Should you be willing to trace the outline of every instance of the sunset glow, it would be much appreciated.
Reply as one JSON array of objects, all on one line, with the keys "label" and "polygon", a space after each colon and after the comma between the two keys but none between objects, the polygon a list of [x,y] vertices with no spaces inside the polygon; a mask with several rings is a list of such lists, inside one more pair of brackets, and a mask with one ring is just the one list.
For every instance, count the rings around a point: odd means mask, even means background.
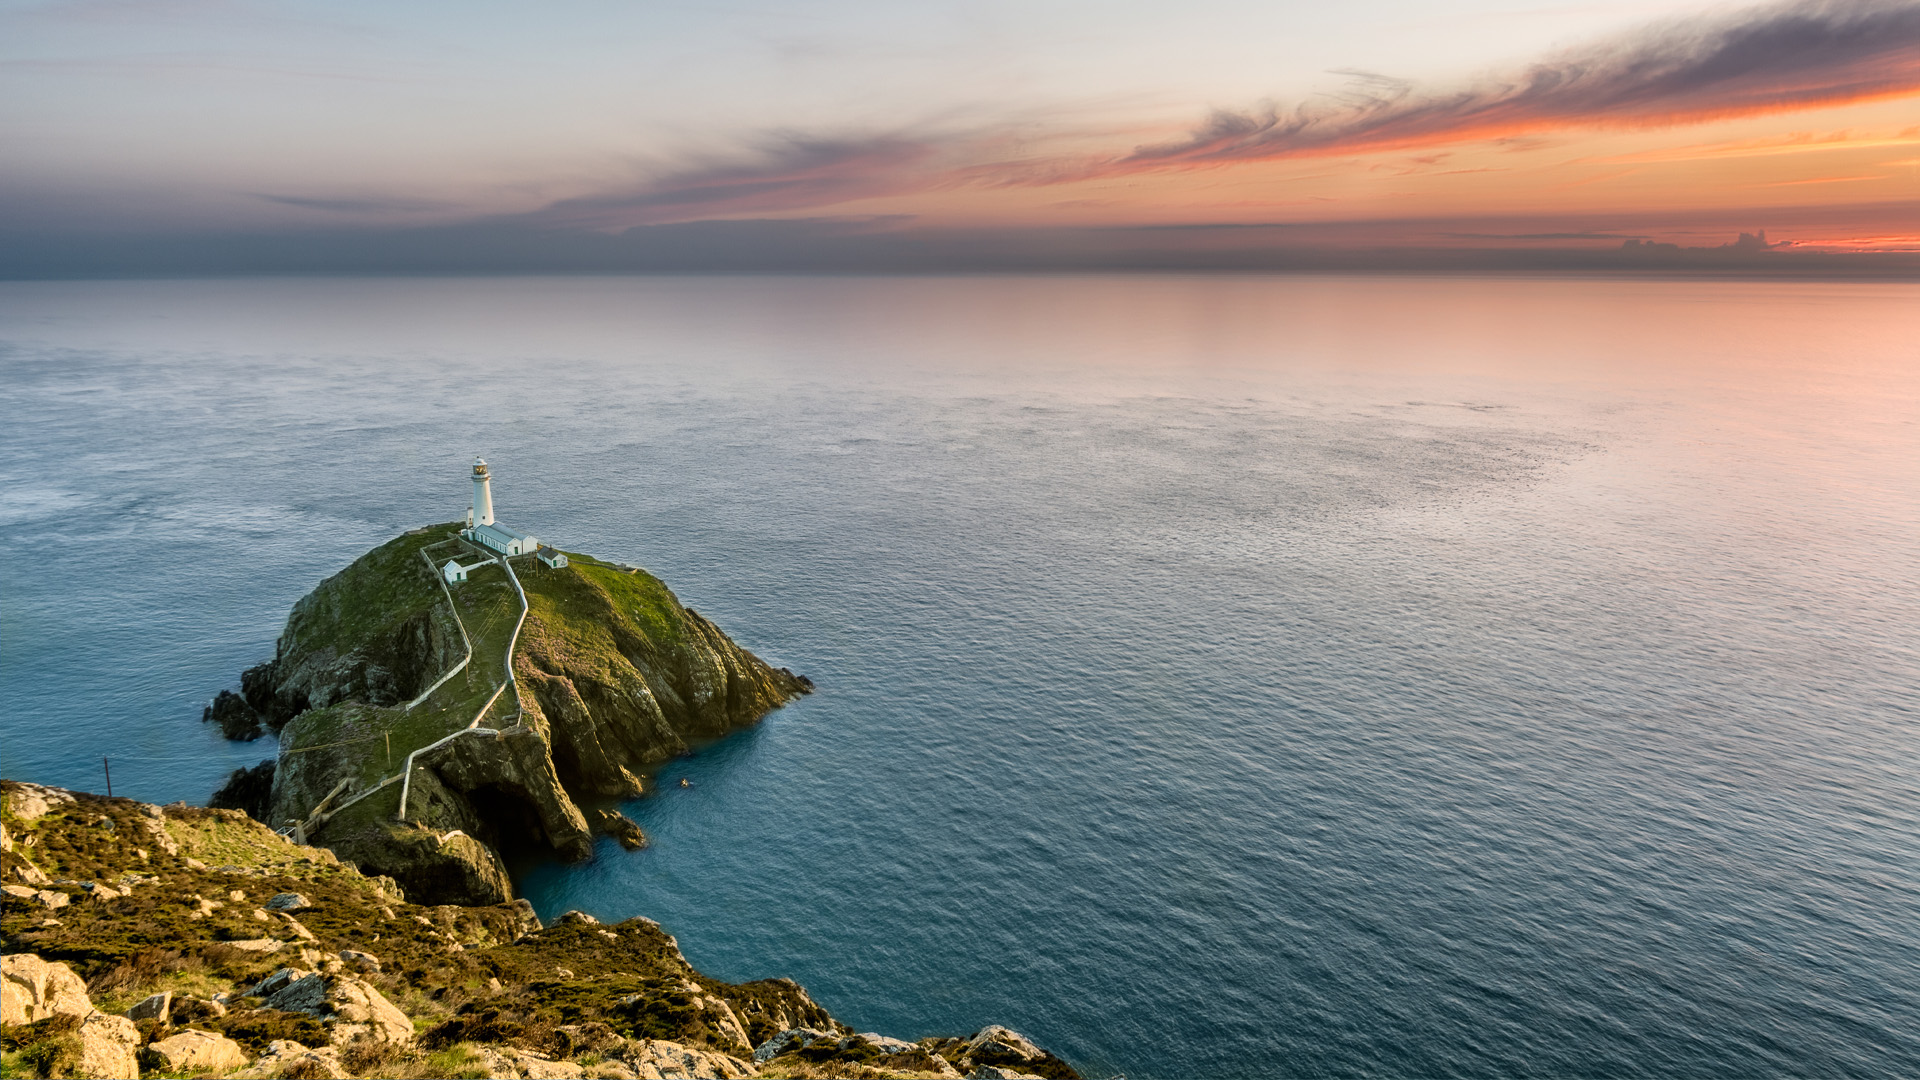
[{"label": "sunset glow", "polygon": [[[483,229],[498,244],[643,242],[654,226],[826,231],[844,238],[937,234],[989,261],[1008,251],[995,230],[1135,230],[1130,250],[1251,251],[1247,236],[1169,239],[1170,227],[1264,229],[1254,248],[1616,248],[1629,239],[1716,249],[1748,231],[1801,251],[1908,252],[1920,227],[1920,4],[1893,2],[1794,3],[1748,8],[1545,9],[1525,15],[1429,0],[1347,15],[1255,12],[1222,0],[1192,15],[1272,42],[1285,63],[1273,65],[1152,8],[1116,8],[1095,24],[1076,24],[1078,9],[930,8],[908,15],[853,0],[811,6],[751,25],[715,12],[626,11],[612,28],[565,4],[543,17],[435,9],[441,20],[369,7],[286,9],[227,2],[138,8],[84,1],[2,7],[5,166],[0,228],[31,247],[62,238],[306,237],[401,245],[412,230]],[[30,254],[8,271],[34,273]]]}]

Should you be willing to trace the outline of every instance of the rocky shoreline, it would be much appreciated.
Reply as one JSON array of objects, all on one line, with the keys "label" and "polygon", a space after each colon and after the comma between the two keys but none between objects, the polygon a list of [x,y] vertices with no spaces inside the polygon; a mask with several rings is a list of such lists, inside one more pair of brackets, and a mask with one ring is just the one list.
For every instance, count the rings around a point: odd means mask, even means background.
[{"label": "rocky shoreline", "polygon": [[651,767],[754,722],[814,686],[743,649],[642,569],[571,553],[563,566],[526,558],[475,562],[454,585],[434,569],[450,554],[473,556],[450,523],[413,530],[366,554],[295,604],[274,655],[212,701],[204,718],[234,740],[277,734],[278,756],[233,774],[207,807],[164,806],[0,780],[0,935],[4,935],[4,1076],[470,1077],[615,1079],[780,1077],[1077,1078],[1067,1063],[1007,1028],[909,1041],[847,1028],[786,978],[728,985],[692,969],[667,931],[644,917],[609,926],[573,911],[546,927],[513,891],[501,853],[506,847],[569,860],[590,857],[596,833],[635,851],[649,838],[607,803],[645,794]]},{"label": "rocky shoreline", "polygon": [[1075,1078],[1072,1067],[1009,1029],[990,1026],[968,1036],[905,1040],[851,1030],[786,978],[726,984],[693,970],[663,927],[642,917],[609,926],[574,911],[543,927],[524,900],[481,906],[412,904],[392,879],[367,875],[324,848],[297,845],[238,811],[143,803],[0,780],[0,877],[5,1075],[43,1077],[489,1077],[551,1080],[774,1077]]}]

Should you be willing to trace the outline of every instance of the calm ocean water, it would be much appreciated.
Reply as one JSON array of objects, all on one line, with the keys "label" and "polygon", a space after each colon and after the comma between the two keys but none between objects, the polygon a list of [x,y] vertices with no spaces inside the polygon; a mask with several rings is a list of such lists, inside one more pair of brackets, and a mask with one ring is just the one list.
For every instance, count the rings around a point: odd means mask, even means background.
[{"label": "calm ocean water", "polygon": [[110,754],[117,794],[193,801],[272,747],[223,743],[198,722],[203,702],[269,653],[289,605],[321,578],[401,529],[465,511],[464,463],[477,452],[493,462],[501,518],[568,547],[645,564],[752,650],[817,680],[821,693],[665,771],[694,783],[627,806],[656,842],[641,854],[604,846],[589,865],[527,867],[523,887],[541,910],[659,918],[700,968],[724,979],[790,974],[848,1023],[905,1037],[1008,1023],[1097,1076],[1916,1076],[1920,1061],[1920,286],[1142,276],[1138,278],[369,280],[0,284],[0,535],[13,553],[0,595],[0,773],[96,790]]}]

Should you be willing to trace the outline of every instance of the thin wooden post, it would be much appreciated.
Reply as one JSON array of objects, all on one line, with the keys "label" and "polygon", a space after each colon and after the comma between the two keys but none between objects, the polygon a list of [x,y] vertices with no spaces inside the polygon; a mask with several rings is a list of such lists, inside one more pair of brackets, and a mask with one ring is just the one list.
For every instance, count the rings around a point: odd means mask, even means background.
[{"label": "thin wooden post", "polygon": [[103,769],[105,773],[106,781],[106,792],[108,797],[112,797],[110,765],[107,757],[103,756]]},{"label": "thin wooden post", "polygon": [[389,769],[391,766],[391,738],[390,731],[383,733],[385,734],[386,756],[386,764]]}]

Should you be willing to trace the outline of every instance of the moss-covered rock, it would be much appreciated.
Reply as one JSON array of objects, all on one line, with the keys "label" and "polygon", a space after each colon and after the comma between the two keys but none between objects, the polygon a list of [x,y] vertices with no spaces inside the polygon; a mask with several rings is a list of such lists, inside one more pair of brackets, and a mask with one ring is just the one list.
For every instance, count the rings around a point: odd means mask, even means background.
[{"label": "moss-covered rock", "polygon": [[[159,992],[173,993],[171,1014],[141,1020],[136,1039],[144,1046],[191,1028],[230,1040],[255,1061],[245,1075],[279,1075],[282,1068],[370,1076],[497,1075],[503,1061],[522,1072],[542,1061],[586,1075],[658,1074],[671,1067],[688,1076],[956,1076],[952,1066],[1027,1054],[1020,1071],[1069,1078],[1072,1070],[1005,1029],[987,1029],[971,1039],[922,1040],[914,1045],[850,1031],[789,979],[727,984],[694,970],[664,928],[642,917],[609,926],[575,915],[542,929],[523,901],[481,906],[409,904],[388,881],[367,875],[324,849],[294,844],[237,811],[139,803],[0,781],[12,850],[0,854],[10,871],[25,850],[36,855],[70,903],[57,911],[6,893],[0,923],[7,951],[70,967],[112,1024],[94,1025],[119,1039],[133,1022],[117,1015]],[[5,1030],[5,1075],[66,1076],[82,1067],[84,1018],[64,1014]],[[369,1002],[340,988],[372,990],[406,1017],[417,1037],[406,1042],[396,1022],[380,1033],[347,1029],[370,1021],[339,1002]],[[753,1049],[796,1027],[826,1038],[756,1063]],[[265,980],[285,966],[314,981],[331,1007],[314,1006],[287,990],[296,972]],[[297,928],[274,899],[298,893]],[[112,898],[91,899],[87,884],[113,886]],[[38,809],[29,820],[11,812],[18,803]]]},{"label": "moss-covered rock", "polygon": [[[647,770],[703,741],[755,722],[812,684],[743,650],[645,571],[571,553],[568,567],[552,568],[530,558],[482,563],[449,589],[432,568],[447,557],[472,564],[484,554],[460,541],[456,524],[416,529],[365,554],[296,604],[271,661],[243,674],[243,694],[222,691],[207,715],[242,737],[259,721],[280,733],[281,755],[272,765],[234,773],[214,802],[243,810],[395,879],[423,899],[468,903],[496,902],[510,897],[500,852],[517,848],[580,860],[593,851],[584,804],[642,794]],[[628,828],[615,833],[631,846],[644,840]]]}]

